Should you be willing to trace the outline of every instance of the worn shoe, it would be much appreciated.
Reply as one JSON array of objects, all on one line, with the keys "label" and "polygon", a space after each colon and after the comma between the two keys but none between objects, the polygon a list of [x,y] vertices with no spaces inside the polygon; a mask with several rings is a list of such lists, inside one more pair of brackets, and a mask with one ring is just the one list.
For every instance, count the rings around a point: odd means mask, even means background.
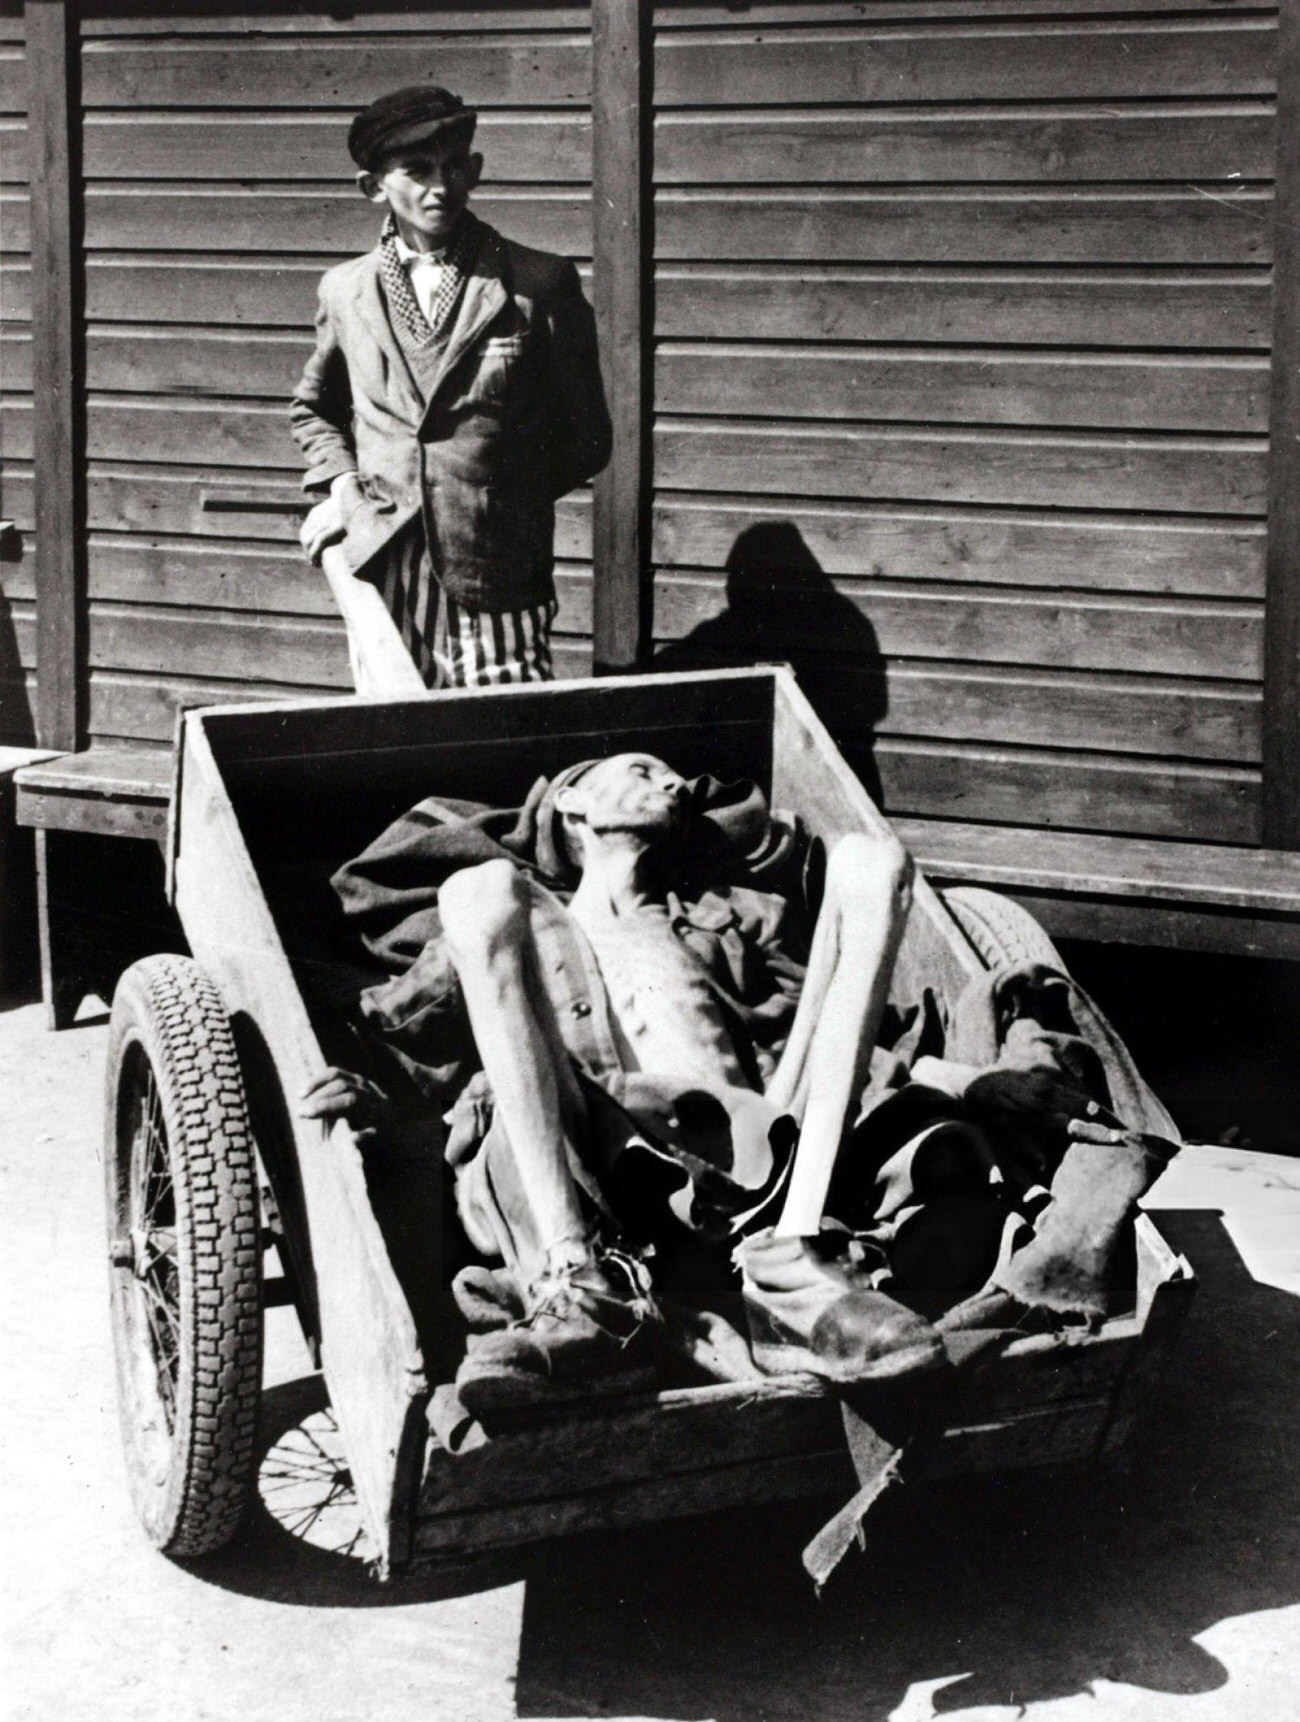
[{"label": "worn shoe", "polygon": [[461,1402],[475,1418],[530,1403],[597,1392],[627,1391],[653,1380],[654,1346],[661,1320],[651,1293],[648,1271],[637,1258],[615,1249],[596,1246],[552,1257],[545,1274],[525,1292],[523,1316],[494,1331],[473,1333],[455,1381]]},{"label": "worn shoe", "polygon": [[736,1254],[742,1270],[744,1300],[754,1361],[768,1374],[811,1373],[838,1383],[890,1377],[940,1366],[946,1360],[943,1344],[931,1323],[867,1283],[870,1264],[854,1263],[845,1252],[846,1237],[826,1232],[815,1237],[775,1236],[765,1231],[746,1239]]}]

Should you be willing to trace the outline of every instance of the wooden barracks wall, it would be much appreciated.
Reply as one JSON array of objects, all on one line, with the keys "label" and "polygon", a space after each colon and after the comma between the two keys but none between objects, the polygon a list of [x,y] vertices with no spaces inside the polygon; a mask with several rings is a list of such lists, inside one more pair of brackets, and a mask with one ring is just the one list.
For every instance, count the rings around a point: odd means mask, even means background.
[{"label": "wooden barracks wall", "polygon": [[[910,814],[1250,843],[1259,841],[1276,12],[1232,0],[685,0],[648,9],[650,238],[645,297],[653,642],[660,663],[791,657],[846,746],[873,751],[888,808]],[[81,7],[85,241],[90,736],[166,741],[176,700],[347,686],[346,654],[324,582],[300,562],[285,398],[306,351],[316,277],[327,264],[372,242],[376,217],[347,184],[346,118],[382,87],[431,75],[480,104],[488,177],[478,207],[517,238],[591,258],[590,17],[586,7],[465,4],[349,7],[348,20],[293,7],[137,4]],[[21,193],[5,212],[6,514],[28,529]],[[560,510],[562,667],[589,664],[591,527],[585,496]],[[0,656],[10,740],[24,720],[14,678],[32,670],[30,556],[1,563]],[[4,116],[22,107],[21,19],[8,0],[0,24]],[[26,173],[3,118],[7,173]]]},{"label": "wooden barracks wall", "polygon": [[[351,114],[385,87],[432,78],[477,101],[487,170],[476,208],[516,237],[590,262],[589,22],[584,10],[484,4],[390,9],[358,5],[348,22],[285,6],[248,16],[227,8],[106,4],[81,8],[86,315],[89,739],[169,742],[177,703],[350,688],[346,645],[324,577],[306,566],[297,545],[301,465],[288,432],[287,397],[310,350],[316,283],[325,267],[374,243],[380,219],[355,189],[344,140]],[[581,497],[566,508],[560,534],[567,627],[582,632],[590,609],[590,507]],[[10,414],[14,512],[30,526],[25,413]],[[23,388],[30,359],[17,321],[4,332],[6,387]],[[30,608],[31,578],[3,565],[14,601]],[[589,655],[579,646],[569,657],[577,669]],[[19,647],[30,668],[29,628]]]},{"label": "wooden barracks wall", "polygon": [[[1269,228],[1275,29],[1270,12],[1218,4],[1124,6],[1109,0],[925,0],[867,5],[805,0],[801,4],[659,5],[654,16],[656,633],[673,637],[723,607],[728,557],[744,617],[714,624],[704,643],[784,639],[841,738],[873,729],[886,806],[910,814],[1258,842],[1269,310]],[[773,553],[801,572],[774,592],[762,569]]]},{"label": "wooden barracks wall", "polygon": [[30,459],[31,439],[29,208],[27,129],[27,76],[23,10],[15,0],[0,5],[0,519],[8,524],[0,541],[0,745],[31,742],[35,733],[36,618],[32,557],[33,502]]}]

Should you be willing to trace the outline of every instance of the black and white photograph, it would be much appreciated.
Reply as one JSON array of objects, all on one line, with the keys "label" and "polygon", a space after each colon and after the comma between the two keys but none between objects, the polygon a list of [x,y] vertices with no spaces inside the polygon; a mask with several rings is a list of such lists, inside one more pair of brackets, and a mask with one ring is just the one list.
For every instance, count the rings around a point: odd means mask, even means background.
[{"label": "black and white photograph", "polygon": [[0,0],[0,1722],[1300,1722],[1300,0]]}]

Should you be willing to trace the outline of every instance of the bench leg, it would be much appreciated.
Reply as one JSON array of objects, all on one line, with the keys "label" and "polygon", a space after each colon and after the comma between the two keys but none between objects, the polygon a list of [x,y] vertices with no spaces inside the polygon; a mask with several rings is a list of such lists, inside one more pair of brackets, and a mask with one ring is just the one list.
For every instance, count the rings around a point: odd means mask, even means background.
[{"label": "bench leg", "polygon": [[36,829],[41,988],[48,1028],[56,1030],[70,1026],[83,999],[92,993],[110,1002],[119,975],[132,961],[157,951],[185,951],[184,938],[164,895],[162,858],[156,842],[60,830]]},{"label": "bench leg", "polygon": [[71,1024],[87,989],[77,975],[73,949],[67,937],[64,919],[58,909],[63,887],[59,878],[59,833],[39,829],[35,832],[36,848],[41,993],[48,1030],[59,1030]]}]

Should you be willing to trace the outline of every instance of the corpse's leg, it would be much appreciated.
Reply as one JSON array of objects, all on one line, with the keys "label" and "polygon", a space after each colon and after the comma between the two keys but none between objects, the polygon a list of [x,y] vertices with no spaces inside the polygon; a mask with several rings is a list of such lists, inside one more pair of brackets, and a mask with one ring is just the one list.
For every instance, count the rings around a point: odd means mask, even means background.
[{"label": "corpse's leg", "polygon": [[910,907],[912,863],[896,841],[852,834],[842,837],[829,856],[825,897],[815,931],[807,976],[786,1050],[767,1090],[768,1099],[800,1120],[801,1131],[787,1196],[775,1230],[778,1235],[809,1235],[819,1229],[833,1169],[850,1116],[861,1095],[888,995],[893,966]]},{"label": "corpse's leg", "polygon": [[583,1104],[542,978],[530,926],[527,882],[507,860],[496,860],[455,873],[440,890],[440,907],[447,947],[461,984],[473,1033],[493,1094],[495,1108],[516,1157],[519,1180],[543,1253],[586,1240],[589,1230],[568,1165],[566,1146],[583,1115]]}]

